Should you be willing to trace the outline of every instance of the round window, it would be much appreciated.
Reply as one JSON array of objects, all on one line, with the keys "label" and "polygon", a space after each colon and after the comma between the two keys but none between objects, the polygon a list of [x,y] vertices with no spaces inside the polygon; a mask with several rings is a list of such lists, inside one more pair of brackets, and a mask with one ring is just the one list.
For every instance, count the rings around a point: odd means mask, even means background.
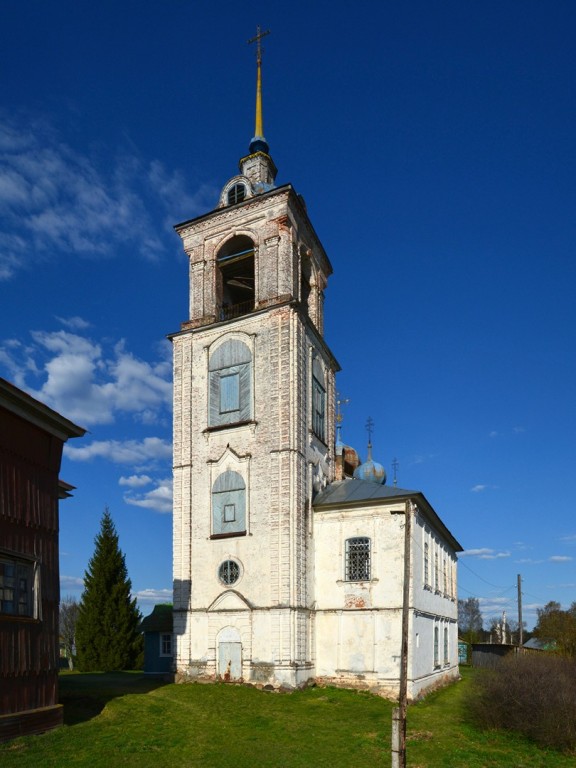
[{"label": "round window", "polygon": [[240,568],[237,562],[231,560],[227,560],[220,565],[218,573],[220,581],[228,586],[234,583],[238,580],[240,573]]}]

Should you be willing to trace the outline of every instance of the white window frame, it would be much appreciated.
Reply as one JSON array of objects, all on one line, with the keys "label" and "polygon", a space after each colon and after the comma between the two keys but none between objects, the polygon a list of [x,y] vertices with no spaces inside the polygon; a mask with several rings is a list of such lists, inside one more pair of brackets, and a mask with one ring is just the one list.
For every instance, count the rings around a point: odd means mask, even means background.
[{"label": "white window frame", "polygon": [[[159,638],[159,653],[160,657],[172,657],[173,653],[173,637],[172,633],[160,633]],[[165,649],[165,644],[166,638],[169,638],[169,645],[170,649],[168,653]]]}]

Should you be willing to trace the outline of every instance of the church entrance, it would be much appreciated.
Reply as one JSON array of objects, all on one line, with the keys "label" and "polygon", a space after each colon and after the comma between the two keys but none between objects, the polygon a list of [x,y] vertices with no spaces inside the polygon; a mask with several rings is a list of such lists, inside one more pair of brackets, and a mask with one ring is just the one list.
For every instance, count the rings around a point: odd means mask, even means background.
[{"label": "church entrance", "polygon": [[242,679],[242,646],[240,639],[239,633],[234,627],[225,627],[218,635],[217,647],[218,651],[217,666],[217,673],[220,679],[227,681],[233,681]]},{"label": "church entrance", "polygon": [[242,676],[241,643],[219,643],[218,650],[218,674],[224,681],[239,680]]}]

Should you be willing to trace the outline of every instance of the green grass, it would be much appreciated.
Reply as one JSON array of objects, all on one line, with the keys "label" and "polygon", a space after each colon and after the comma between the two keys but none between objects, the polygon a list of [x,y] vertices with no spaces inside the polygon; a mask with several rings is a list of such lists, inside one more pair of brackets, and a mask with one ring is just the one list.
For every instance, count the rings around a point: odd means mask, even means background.
[{"label": "green grass", "polygon": [[[59,684],[65,709],[65,727],[39,736],[22,738],[0,746],[1,768],[66,768],[70,767],[111,768],[128,765],[136,768],[191,767],[214,768],[288,768],[326,766],[333,768],[390,765],[391,703],[369,694],[330,688],[316,688],[289,694],[265,693],[245,686],[215,685],[162,685],[135,673],[81,675],[64,673]],[[463,695],[471,681],[468,670],[463,681],[431,696],[408,710],[407,764],[415,768],[574,768],[574,757],[544,751],[509,734],[480,732],[463,722]]]}]

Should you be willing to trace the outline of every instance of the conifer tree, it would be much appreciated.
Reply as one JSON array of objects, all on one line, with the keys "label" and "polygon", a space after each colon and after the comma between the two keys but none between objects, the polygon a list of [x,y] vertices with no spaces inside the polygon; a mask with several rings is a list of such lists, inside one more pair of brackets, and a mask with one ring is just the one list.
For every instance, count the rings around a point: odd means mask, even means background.
[{"label": "conifer tree", "polygon": [[81,598],[76,630],[77,665],[83,671],[114,671],[135,668],[142,650],[142,638],[138,631],[141,616],[135,598],[131,598],[131,582],[128,575],[124,556],[119,547],[119,539],[108,508],[106,508],[102,517],[100,532],[96,537],[94,553],[88,564],[84,580],[84,591]]}]

